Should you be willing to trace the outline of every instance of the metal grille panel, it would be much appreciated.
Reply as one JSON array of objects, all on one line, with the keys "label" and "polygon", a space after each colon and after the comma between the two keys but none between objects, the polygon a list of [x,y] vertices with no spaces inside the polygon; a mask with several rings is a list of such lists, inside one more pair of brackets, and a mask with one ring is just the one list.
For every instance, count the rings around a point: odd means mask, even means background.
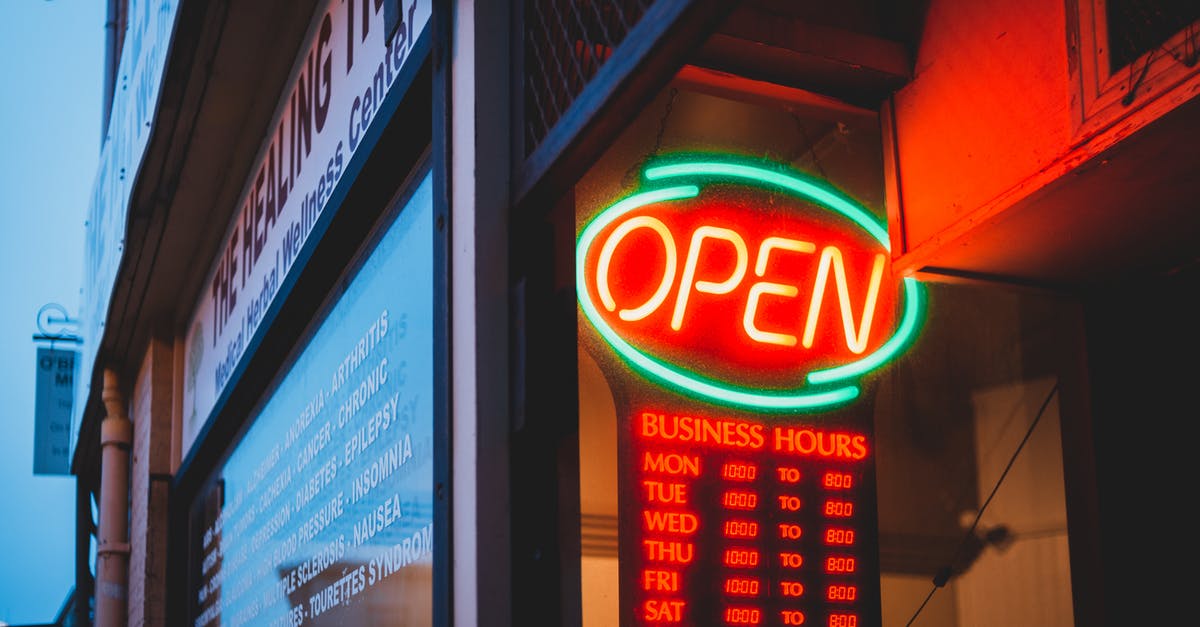
[{"label": "metal grille panel", "polygon": [[1146,53],[1164,46],[1165,42],[1181,31],[1187,30],[1188,34],[1181,51],[1163,48],[1163,52],[1170,54],[1190,67],[1197,62],[1197,47],[1195,27],[1191,25],[1200,18],[1200,3],[1195,0],[1107,0],[1106,5],[1110,61],[1110,67],[1114,70],[1128,65]]},{"label": "metal grille panel", "polygon": [[533,152],[575,100],[654,0],[524,0],[524,144],[526,157]]}]

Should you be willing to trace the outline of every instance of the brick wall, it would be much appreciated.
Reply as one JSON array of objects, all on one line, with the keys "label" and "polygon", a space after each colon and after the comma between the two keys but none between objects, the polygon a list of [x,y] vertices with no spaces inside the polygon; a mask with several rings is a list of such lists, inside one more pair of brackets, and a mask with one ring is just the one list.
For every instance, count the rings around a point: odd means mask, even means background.
[{"label": "brick wall", "polygon": [[165,625],[167,499],[170,468],[170,437],[173,381],[171,343],[153,339],[143,359],[132,393],[130,417],[133,423],[130,487],[130,544],[128,623],[130,627],[161,627]]}]

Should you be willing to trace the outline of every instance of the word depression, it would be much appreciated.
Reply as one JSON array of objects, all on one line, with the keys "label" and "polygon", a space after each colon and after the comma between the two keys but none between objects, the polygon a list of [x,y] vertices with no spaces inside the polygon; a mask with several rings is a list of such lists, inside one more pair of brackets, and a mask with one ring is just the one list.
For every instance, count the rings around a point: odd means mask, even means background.
[{"label": "word depression", "polygon": [[893,278],[886,231],[873,215],[841,192],[801,174],[726,158],[708,158],[649,167],[644,173],[647,180],[687,184],[655,188],[621,199],[598,214],[582,231],[577,248],[577,287],[584,316],[623,360],[651,378],[704,399],[741,407],[780,410],[818,409],[854,400],[858,392],[853,381],[891,358],[907,344],[915,330],[922,296],[914,280]]}]

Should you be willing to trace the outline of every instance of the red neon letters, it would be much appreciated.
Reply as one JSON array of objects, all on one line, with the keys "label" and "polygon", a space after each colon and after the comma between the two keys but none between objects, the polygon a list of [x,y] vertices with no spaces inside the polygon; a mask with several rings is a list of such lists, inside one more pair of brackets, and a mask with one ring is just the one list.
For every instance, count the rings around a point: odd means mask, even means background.
[{"label": "red neon letters", "polygon": [[[670,361],[747,374],[739,384],[772,386],[791,380],[813,369],[847,362],[869,353],[889,337],[896,324],[896,308],[899,292],[891,277],[889,255],[866,234],[829,220],[821,221],[780,210],[777,199],[755,201],[752,190],[734,198],[714,192],[684,211],[673,205],[651,205],[617,219],[600,232],[585,256],[585,286],[600,315],[619,335]],[[769,215],[763,208],[775,204]]]}]

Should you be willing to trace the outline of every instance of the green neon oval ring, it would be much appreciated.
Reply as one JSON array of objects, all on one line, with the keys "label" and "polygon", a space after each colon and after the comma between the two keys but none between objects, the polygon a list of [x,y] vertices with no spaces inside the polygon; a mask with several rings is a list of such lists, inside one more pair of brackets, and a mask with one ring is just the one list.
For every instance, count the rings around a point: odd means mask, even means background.
[{"label": "green neon oval ring", "polygon": [[824,208],[831,209],[855,222],[869,234],[886,250],[890,253],[890,243],[885,225],[880,224],[867,210],[850,198],[815,179],[810,179],[796,173],[790,174],[742,163],[707,159],[700,161],[678,161],[665,165],[648,167],[644,173],[645,178],[652,181],[675,177],[707,177],[727,179],[738,179],[778,188],[811,201]]},{"label": "green neon oval ring", "polygon": [[[659,180],[677,177],[713,178],[751,182],[778,189],[811,201],[820,207],[833,210],[857,224],[876,240],[886,251],[890,252],[890,243],[885,226],[856,201],[818,179],[808,177],[798,172],[785,173],[736,160],[725,160],[708,157],[694,160],[671,160],[666,164],[647,167],[645,177],[649,180]],[[909,345],[914,338],[923,315],[924,305],[924,291],[920,283],[908,276],[904,280],[905,308],[895,334],[874,352],[853,362],[827,369],[810,372],[805,379],[811,384],[827,384],[861,376],[881,366]]]},{"label": "green neon oval ring", "polygon": [[[711,380],[679,366],[652,357],[625,341],[603,320],[587,292],[584,267],[587,251],[600,231],[623,215],[649,204],[693,198],[701,192],[698,185],[682,185],[637,193],[619,201],[602,211],[585,226],[578,239],[576,253],[576,280],[580,306],[589,322],[627,364],[677,389],[725,404],[758,410],[785,411],[826,409],[845,404],[857,398],[861,390],[853,384],[827,389],[798,393],[794,392],[772,393]],[[706,159],[701,161],[679,162],[648,168],[644,175],[650,180],[688,176],[730,178],[751,181],[779,188],[833,210],[855,222],[888,250],[886,231],[868,212],[851,199],[829,188],[805,179],[740,163]],[[920,317],[921,287],[915,280],[905,278],[905,311],[896,334],[872,354],[849,364],[809,373],[806,380],[813,385],[829,384],[860,376],[884,363],[907,345],[915,334]]]}]

